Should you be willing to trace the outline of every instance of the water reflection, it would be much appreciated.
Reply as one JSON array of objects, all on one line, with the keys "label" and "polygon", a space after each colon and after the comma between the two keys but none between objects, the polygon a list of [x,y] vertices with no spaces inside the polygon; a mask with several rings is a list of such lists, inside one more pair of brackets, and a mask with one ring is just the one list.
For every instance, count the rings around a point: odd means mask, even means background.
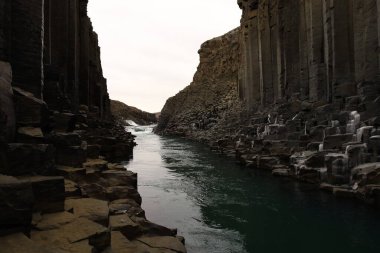
[{"label": "water reflection", "polygon": [[149,219],[155,222],[178,229],[180,234],[186,237],[188,252],[288,252],[380,252],[380,247],[377,241],[379,237],[380,220],[376,211],[347,200],[338,200],[327,194],[315,190],[313,186],[296,183],[292,181],[276,179],[262,173],[243,170],[233,162],[210,152],[207,147],[177,138],[160,137],[151,133],[151,128],[146,128],[143,132],[139,126],[136,142],[139,144],[135,150],[134,158],[128,165],[129,169],[139,173],[139,190],[143,198],[143,206]]}]

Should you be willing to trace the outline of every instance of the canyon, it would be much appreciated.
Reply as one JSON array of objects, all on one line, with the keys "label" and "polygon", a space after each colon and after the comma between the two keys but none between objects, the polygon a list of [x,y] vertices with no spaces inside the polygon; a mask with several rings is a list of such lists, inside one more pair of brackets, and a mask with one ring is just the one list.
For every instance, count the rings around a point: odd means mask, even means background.
[{"label": "canyon", "polygon": [[57,0],[0,0],[0,213],[0,249],[1,253],[20,252],[60,252],[64,253],[91,252],[186,252],[183,238],[176,236],[177,231],[153,223],[147,220],[141,206],[141,197],[137,190],[137,175],[125,169],[123,163],[133,157],[134,136],[125,130],[124,125],[112,115],[106,79],[103,75],[98,37],[87,14],[88,0],[61,1]]},{"label": "canyon", "polygon": [[380,128],[379,121],[380,111],[379,56],[380,30],[379,15],[380,3],[375,0],[364,1],[316,0],[288,1],[265,0],[239,0],[238,4],[242,11],[241,26],[222,36],[205,42],[199,51],[200,63],[192,83],[176,95],[168,100],[161,113],[156,132],[165,135],[180,135],[207,144],[214,150],[236,159],[242,165],[248,168],[268,171],[276,176],[290,178],[317,185],[322,189],[342,198],[354,198],[375,206],[380,206]]}]

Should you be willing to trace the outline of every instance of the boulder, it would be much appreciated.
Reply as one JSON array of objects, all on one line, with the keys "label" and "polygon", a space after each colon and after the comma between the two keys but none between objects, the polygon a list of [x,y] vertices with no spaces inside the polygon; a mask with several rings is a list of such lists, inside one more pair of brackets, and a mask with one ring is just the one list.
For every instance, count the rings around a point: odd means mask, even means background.
[{"label": "boulder", "polygon": [[56,150],[52,145],[46,144],[34,144],[14,143],[10,143],[7,154],[8,162],[9,167],[7,171],[0,172],[5,174],[14,176],[39,174],[42,175],[49,175],[54,174],[55,160],[55,154]]},{"label": "boulder", "polygon": [[90,220],[98,223],[105,226],[108,226],[109,212],[108,202],[96,199],[88,198],[82,198],[78,199],[69,199],[65,201],[65,211],[72,211],[75,216],[81,218],[86,218]]},{"label": "boulder", "polygon": [[30,183],[23,181],[21,181],[13,177],[1,175],[0,176],[0,236],[6,234],[17,232],[27,232],[30,228],[31,221],[32,217],[34,198],[32,187]]},{"label": "boulder", "polygon": [[55,177],[35,176],[30,177],[19,177],[19,179],[24,181],[30,183],[32,186],[34,197],[34,211],[38,211],[43,213],[47,213],[60,212],[64,210],[65,191],[64,178],[62,177]]}]

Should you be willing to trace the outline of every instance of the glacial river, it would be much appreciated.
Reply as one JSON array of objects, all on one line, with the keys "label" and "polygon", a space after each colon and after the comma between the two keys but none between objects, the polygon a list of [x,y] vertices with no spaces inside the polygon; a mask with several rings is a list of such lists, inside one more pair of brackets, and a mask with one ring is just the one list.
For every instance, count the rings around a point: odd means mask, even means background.
[{"label": "glacial river", "polygon": [[213,153],[205,146],[179,138],[161,137],[153,134],[150,127],[138,127],[136,132],[132,129],[138,144],[134,151],[134,158],[127,165],[128,169],[138,173],[139,191],[143,199],[143,207],[149,220],[165,226],[178,229],[178,234],[184,236],[188,253],[280,253],[321,253],[376,253],[380,252],[380,212],[349,200],[337,199],[330,195],[316,190],[310,186],[283,179],[274,178],[265,173],[243,169],[230,160]]}]

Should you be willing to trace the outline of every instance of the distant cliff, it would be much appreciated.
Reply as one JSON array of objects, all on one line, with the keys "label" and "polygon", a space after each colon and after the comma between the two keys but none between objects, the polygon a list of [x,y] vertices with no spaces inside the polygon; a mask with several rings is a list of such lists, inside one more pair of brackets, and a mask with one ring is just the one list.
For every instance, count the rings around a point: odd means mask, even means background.
[{"label": "distant cliff", "polygon": [[125,121],[126,120],[131,120],[140,125],[146,125],[153,124],[157,122],[156,114],[145,112],[141,110],[131,106],[129,106],[119,101],[111,100],[111,114]]},{"label": "distant cliff", "polygon": [[196,135],[200,138],[205,138],[215,130],[219,129],[217,132],[223,131],[231,122],[235,122],[230,117],[234,116],[236,111],[240,104],[238,97],[237,85],[238,81],[239,51],[239,29],[236,29],[226,34],[203,43],[199,51],[200,63],[196,73],[191,84],[175,96],[169,99],[165,105],[161,113],[156,131],[164,133],[177,134],[192,136]]}]

